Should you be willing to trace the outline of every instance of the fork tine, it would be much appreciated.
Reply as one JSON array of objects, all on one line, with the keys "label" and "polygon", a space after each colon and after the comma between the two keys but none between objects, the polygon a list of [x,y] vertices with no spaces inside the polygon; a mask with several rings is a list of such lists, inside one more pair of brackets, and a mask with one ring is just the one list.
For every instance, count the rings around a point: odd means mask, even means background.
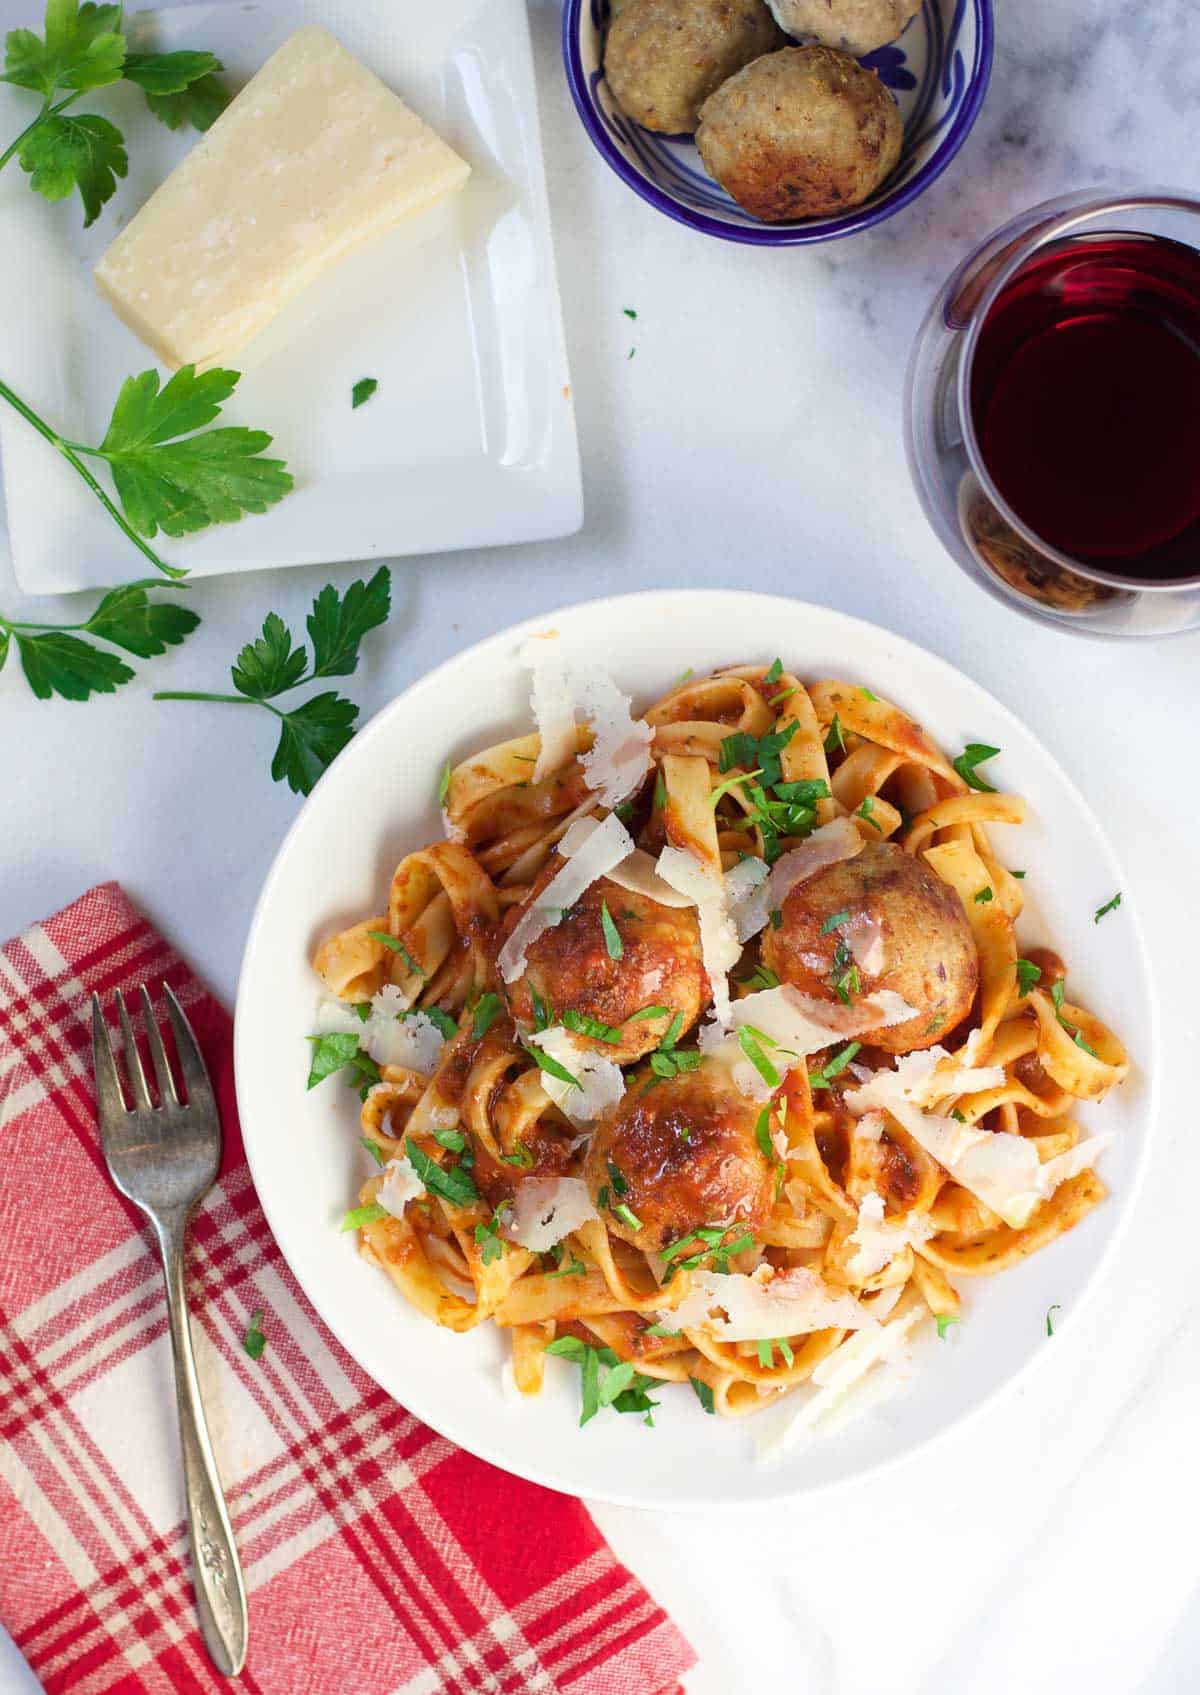
[{"label": "fork tine", "polygon": [[118,989],[115,996],[122,1031],[125,1062],[135,1109],[149,1110],[152,1106],[146,1080],[123,996]]},{"label": "fork tine", "polygon": [[178,1105],[178,1097],[175,1085],[149,994],[144,983],[139,990],[144,1021],[154,1069],[158,1086],[161,1105]]},{"label": "fork tine", "polygon": [[92,1032],[94,1073],[97,1093],[98,1115],[102,1139],[107,1135],[111,1125],[127,1111],[122,1093],[118,1071],[104,1019],[99,995],[92,993]]},{"label": "fork tine", "polygon": [[215,1109],[215,1102],[206,1066],[191,1026],[169,985],[164,982],[162,986],[168,1013],[174,1032],[177,1053],[186,1085],[189,1105],[204,1103]]}]

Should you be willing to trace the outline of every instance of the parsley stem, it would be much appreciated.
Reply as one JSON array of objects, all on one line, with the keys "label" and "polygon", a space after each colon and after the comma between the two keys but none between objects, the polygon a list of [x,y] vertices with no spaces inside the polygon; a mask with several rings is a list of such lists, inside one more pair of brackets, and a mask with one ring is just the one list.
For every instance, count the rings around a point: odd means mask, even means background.
[{"label": "parsley stem", "polygon": [[[56,114],[79,98],[82,91],[75,91],[56,105],[51,105],[51,96],[46,95],[42,108],[29,124],[20,132],[6,150],[0,156],[0,171],[8,163],[31,133],[38,128],[45,118]],[[0,81],[7,81],[7,78],[0,78]]]},{"label": "parsley stem", "polygon": [[284,716],[268,702],[255,699],[249,696],[186,691],[158,691],[151,696],[155,700],[180,700],[262,706],[280,716]]},{"label": "parsley stem", "polygon": [[166,563],[132,527],[69,443],[65,441],[20,397],[0,378],[0,397],[6,401],[47,441],[71,464],[125,535],[154,566],[167,577],[176,579],[187,575],[186,571]]}]

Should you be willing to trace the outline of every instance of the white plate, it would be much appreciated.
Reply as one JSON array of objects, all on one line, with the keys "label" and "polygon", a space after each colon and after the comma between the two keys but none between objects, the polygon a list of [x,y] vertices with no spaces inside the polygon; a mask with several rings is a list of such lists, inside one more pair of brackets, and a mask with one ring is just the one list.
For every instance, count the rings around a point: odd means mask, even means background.
[{"label": "white plate", "polygon": [[[846,1480],[897,1460],[973,1413],[1047,1350],[1046,1309],[1057,1302],[1068,1325],[1129,1212],[1154,1116],[1155,1020],[1135,902],[1085,801],[1017,717],[941,660],[878,628],[828,609],[746,592],[681,591],[622,597],[554,613],[493,637],[444,664],[379,713],[324,776],[290,830],[264,887],[248,939],[238,995],[235,1069],[245,1142],[261,1201],[286,1258],[318,1311],[361,1366],[410,1410],[467,1449],[517,1474],[573,1493],[634,1505],[677,1506],[762,1500]],[[1069,1235],[997,1278],[962,1279],[967,1318],[950,1342],[925,1341],[912,1385],[862,1420],[767,1467],[754,1459],[755,1433],[783,1407],[738,1423],[707,1417],[687,1389],[665,1386],[654,1431],[635,1418],[604,1414],[579,1430],[579,1371],[555,1360],[542,1398],[519,1402],[501,1389],[508,1341],[491,1327],[459,1337],[422,1319],[336,1228],[369,1168],[358,1142],[356,1096],[339,1082],[306,1093],[307,1035],[320,992],[307,962],[320,937],[379,908],[399,858],[442,833],[433,791],[442,763],[529,727],[529,683],[514,659],[524,634],[549,626],[602,664],[643,704],[660,694],[683,669],[781,657],[803,677],[835,676],[867,684],[917,717],[952,754],[973,739],[1003,748],[988,775],[1027,797],[1032,817],[1026,827],[995,829],[1001,858],[1027,873],[1022,937],[1054,946],[1069,961],[1071,992],[1119,1031],[1134,1059],[1133,1076],[1109,1101],[1079,1113],[1087,1127],[1119,1132],[1101,1167],[1113,1196]],[[1121,912],[1094,925],[1093,908],[1117,887],[1126,890]]]},{"label": "white plate", "polygon": [[[165,49],[187,45],[214,50],[238,87],[293,30],[308,21],[322,21],[470,161],[474,172],[464,193],[414,218],[337,266],[289,307],[240,357],[243,380],[225,417],[269,430],[297,478],[297,489],[270,512],[179,541],[158,538],[163,555],[199,574],[408,554],[571,534],[583,521],[578,455],[550,234],[525,0],[438,0],[436,5],[397,5],[394,0],[231,0],[140,15],[135,32]],[[50,206],[32,193],[15,163],[0,178],[0,220],[6,232],[5,264],[0,269],[0,366],[9,382],[69,438],[99,442],[122,378],[155,364],[153,356],[99,298],[90,269],[118,230],[196,140],[191,130],[173,135],[147,111],[139,90],[123,85],[87,96],[87,107],[116,121],[128,140],[131,174],[86,233],[78,199]],[[18,582],[29,594],[94,587],[144,574],[144,565],[72,471],[7,407],[0,428],[9,527]],[[0,86],[0,134],[15,133],[28,118],[32,96]],[[380,382],[372,401],[352,412],[350,387],[367,374]]]}]

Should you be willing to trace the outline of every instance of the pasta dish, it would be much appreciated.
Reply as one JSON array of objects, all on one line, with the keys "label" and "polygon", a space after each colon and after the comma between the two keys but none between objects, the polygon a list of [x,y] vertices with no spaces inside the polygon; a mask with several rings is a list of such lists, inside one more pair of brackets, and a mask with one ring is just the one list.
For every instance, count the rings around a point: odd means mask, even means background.
[{"label": "pasta dish", "polygon": [[1018,949],[1024,875],[996,858],[988,827],[1022,823],[1023,801],[993,788],[979,769],[1001,751],[974,743],[952,762],[912,718],[864,685],[794,676],[780,660],[682,677],[642,714],[597,666],[575,664],[553,631],[525,643],[534,728],[434,773],[445,837],[400,860],[383,910],[322,942],[313,963],[326,992],[314,1027],[309,1087],[339,1073],[358,1088],[369,1173],[343,1225],[422,1315],[459,1333],[489,1322],[509,1333],[515,1389],[536,1395],[552,1354],[581,1370],[582,1422],[607,1409],[652,1420],[664,1385],[690,1385],[706,1411],[736,1418],[789,1399],[789,1419],[772,1422],[774,1448],[834,1425],[902,1378],[920,1325],[949,1337],[969,1278],[1001,1272],[1075,1226],[1107,1193],[1094,1164],[1110,1137],[1084,1134],[1074,1112],[1121,1082],[1129,1066],[1118,1037],[1067,993],[1065,964],[1049,947]]}]

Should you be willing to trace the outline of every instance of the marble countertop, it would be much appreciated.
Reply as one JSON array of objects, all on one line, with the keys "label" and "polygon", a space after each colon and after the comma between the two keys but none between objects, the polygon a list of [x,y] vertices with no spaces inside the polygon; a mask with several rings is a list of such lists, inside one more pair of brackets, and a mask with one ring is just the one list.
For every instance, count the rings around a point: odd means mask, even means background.
[{"label": "marble countertop", "polygon": [[[936,1691],[1184,1695],[1200,1676],[1200,1473],[1193,1440],[1200,1412],[1200,1236],[1193,1219],[1200,1146],[1195,1100],[1194,963],[1200,943],[1195,775],[1200,723],[1200,634],[1153,646],[1097,645],[1044,629],[998,607],[952,566],[929,531],[908,483],[899,405],[907,353],[925,304],[948,270],[987,230],[1022,207],[1062,189],[1127,179],[1170,183],[1194,168],[1194,117],[1200,97],[1200,14],[1185,0],[1147,7],[1130,0],[1002,0],[992,91],[964,152],[921,200],[873,234],[823,248],[766,253],[704,240],[651,212],[600,163],[576,122],[559,67],[557,5],[532,4],[547,165],[585,477],[586,528],[570,541],[400,563],[389,640],[374,642],[351,690],[369,714],[438,660],[503,624],[564,602],[654,585],[742,585],[828,603],[890,627],[948,658],[1021,713],[1088,794],[1114,841],[1154,957],[1167,1055],[1157,1152],[1122,1250],[1090,1305],[1047,1348],[1043,1363],[967,1427],[878,1480],[763,1511],[669,1517],[598,1507],[601,1528],[679,1620],[701,1656],[687,1695],[932,1695]],[[298,626],[325,571],[308,569],[196,585],[205,628],[143,680],[90,707],[33,701],[12,663],[0,683],[6,733],[0,835],[0,932],[7,934],[115,875],[229,1000],[257,888],[298,801],[268,779],[270,728],[210,708],[151,704],[149,690],[217,679],[271,606]],[[0,547],[0,606],[20,606],[6,556]],[[9,1645],[0,1683],[18,1680]]]}]

